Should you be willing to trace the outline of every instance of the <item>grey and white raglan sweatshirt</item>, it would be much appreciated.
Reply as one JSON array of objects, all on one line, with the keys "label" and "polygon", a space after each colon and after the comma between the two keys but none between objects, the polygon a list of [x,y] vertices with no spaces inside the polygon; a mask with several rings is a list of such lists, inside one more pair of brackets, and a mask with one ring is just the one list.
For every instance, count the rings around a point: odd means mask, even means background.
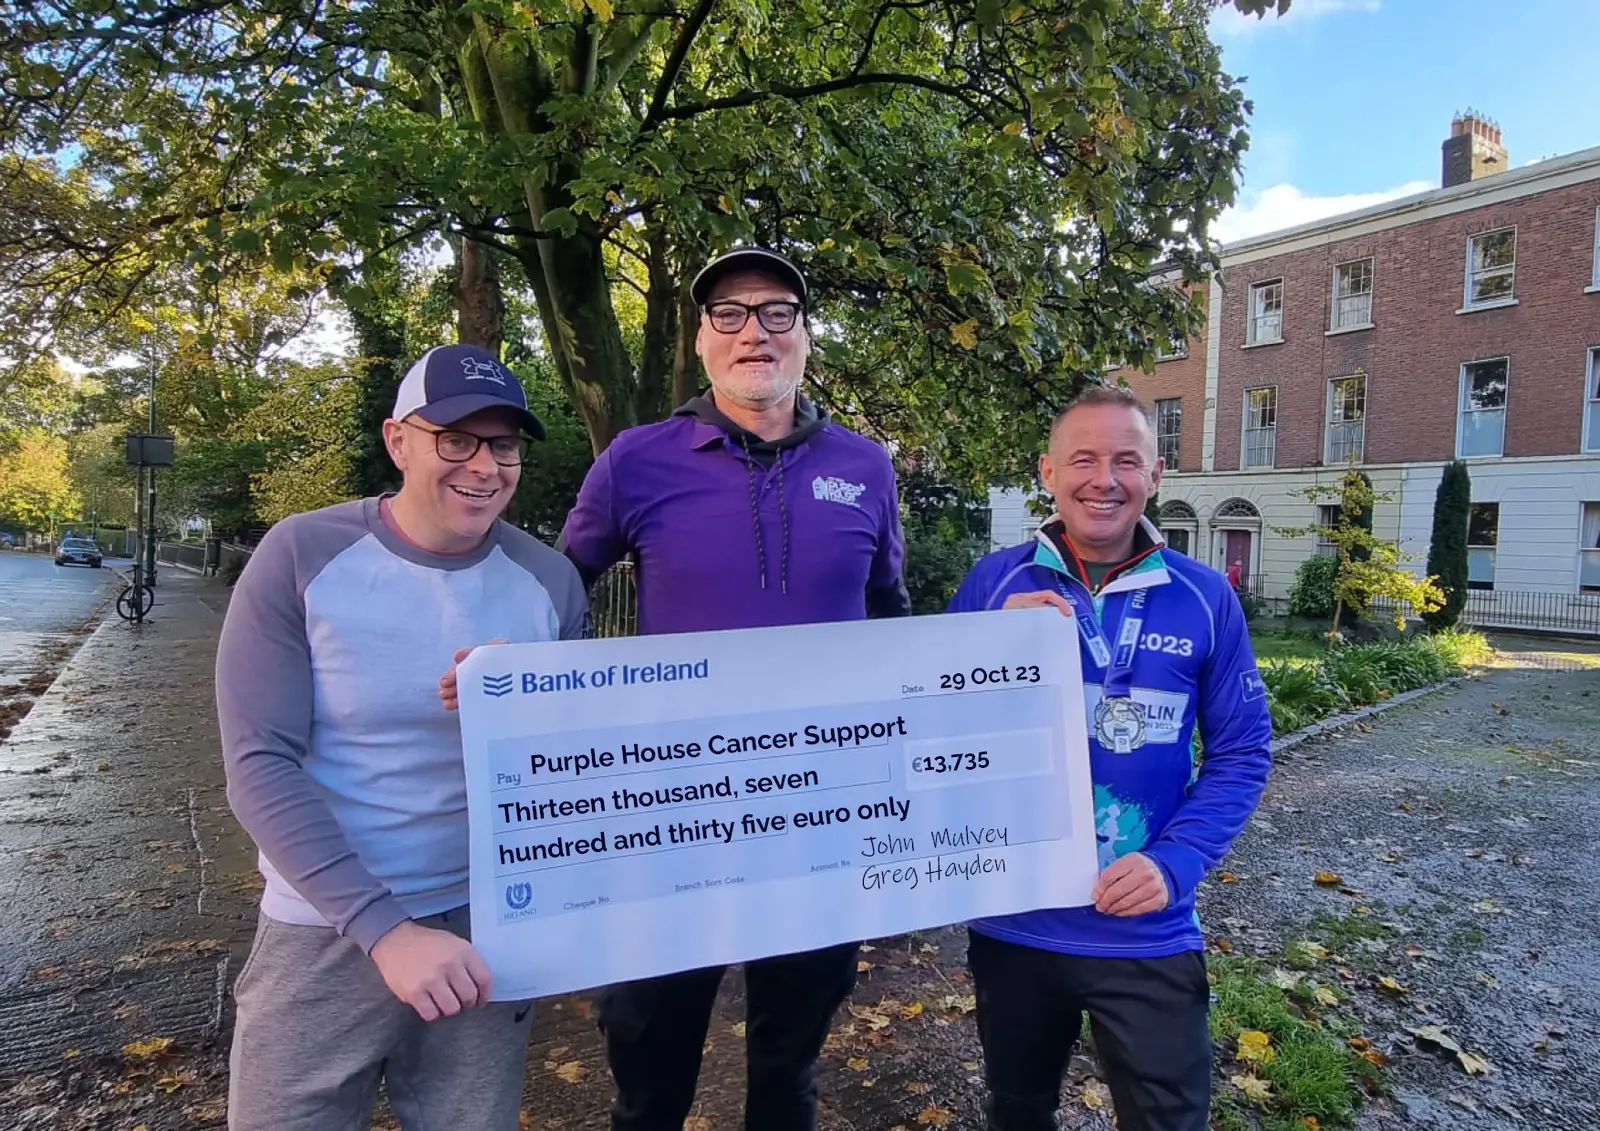
[{"label": "grey and white raglan sweatshirt", "polygon": [[468,825],[459,723],[438,701],[438,681],[457,649],[496,638],[518,643],[582,637],[588,633],[587,601],[578,573],[564,556],[507,523],[497,522],[482,546],[462,556],[432,554],[409,543],[384,522],[376,497],[287,518],[266,534],[235,586],[218,647],[216,692],[230,804],[260,850],[264,914],[283,923],[332,926],[367,949],[398,923],[458,907],[468,902]]}]

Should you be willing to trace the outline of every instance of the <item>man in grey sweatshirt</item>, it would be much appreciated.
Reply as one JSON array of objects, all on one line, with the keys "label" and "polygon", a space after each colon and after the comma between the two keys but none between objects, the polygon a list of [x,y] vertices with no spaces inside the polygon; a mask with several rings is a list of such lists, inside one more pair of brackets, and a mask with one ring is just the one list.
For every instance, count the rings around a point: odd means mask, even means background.
[{"label": "man in grey sweatshirt", "polygon": [[405,376],[383,439],[404,480],[400,492],[286,518],[267,534],[237,583],[218,646],[216,692],[231,806],[258,846],[265,885],[256,937],[235,989],[237,1016],[231,1062],[229,1126],[234,1131],[316,1131],[367,1126],[380,1081],[403,1127],[512,1131],[517,1127],[531,1009],[528,1002],[489,1003],[490,972],[468,939],[468,829],[461,743],[456,718],[439,710],[436,681],[461,640],[499,638],[527,642],[587,636],[588,614],[582,582],[567,558],[499,519],[517,484],[529,437],[543,438],[517,378],[492,355],[473,346],[430,349]]}]

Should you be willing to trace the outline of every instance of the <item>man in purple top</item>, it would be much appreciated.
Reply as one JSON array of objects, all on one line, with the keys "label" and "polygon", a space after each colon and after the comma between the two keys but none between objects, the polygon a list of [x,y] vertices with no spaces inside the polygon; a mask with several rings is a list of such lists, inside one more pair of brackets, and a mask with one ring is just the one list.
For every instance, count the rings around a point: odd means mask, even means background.
[{"label": "man in purple top", "polygon": [[[712,387],[665,421],[625,431],[595,460],[561,539],[568,556],[588,582],[630,553],[636,562],[641,632],[672,633],[909,615],[911,605],[901,577],[903,549],[893,468],[882,447],[832,422],[798,391],[809,349],[806,282],[794,263],[768,250],[744,247],[714,260],[695,278],[690,292],[703,313],[696,344]],[[753,1131],[795,1131],[816,1127],[816,1063],[833,1016],[856,982],[857,945],[847,945],[746,963],[748,1084],[745,1125]],[[611,1119],[613,1131],[679,1131],[692,1106],[711,1009],[724,969],[716,967],[611,987],[600,999],[600,1022],[618,1092]]]}]

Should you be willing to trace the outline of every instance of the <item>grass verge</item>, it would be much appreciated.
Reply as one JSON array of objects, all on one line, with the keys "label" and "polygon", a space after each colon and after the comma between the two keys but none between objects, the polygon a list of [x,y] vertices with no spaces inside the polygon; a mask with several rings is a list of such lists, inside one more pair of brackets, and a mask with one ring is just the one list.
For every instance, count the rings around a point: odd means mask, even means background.
[{"label": "grass verge", "polygon": [[1345,997],[1329,983],[1252,958],[1213,954],[1207,958],[1215,1001],[1211,1011],[1211,1033],[1220,1071],[1212,1106],[1212,1124],[1216,1131],[1313,1131],[1350,1126],[1364,1097],[1383,1088],[1381,1069],[1361,1056],[1349,1040],[1360,1037],[1354,1024],[1336,1010]]}]

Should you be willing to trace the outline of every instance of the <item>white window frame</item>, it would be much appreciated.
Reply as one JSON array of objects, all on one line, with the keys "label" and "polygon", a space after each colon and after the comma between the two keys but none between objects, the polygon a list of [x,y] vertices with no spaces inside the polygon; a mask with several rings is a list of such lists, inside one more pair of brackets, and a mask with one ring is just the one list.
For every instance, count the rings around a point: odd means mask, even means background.
[{"label": "white window frame", "polygon": [[[1584,533],[1588,508],[1600,509],[1600,501],[1580,501],[1579,522],[1579,566],[1577,584],[1578,592],[1590,596],[1600,594],[1600,547],[1586,544],[1587,540]],[[1598,580],[1592,586],[1586,587],[1584,579],[1587,572]],[[1593,563],[1591,569],[1585,569],[1588,563]]]},{"label": "white window frame", "polygon": [[1328,537],[1327,528],[1336,528],[1342,511],[1342,505],[1337,503],[1323,503],[1316,506],[1314,520],[1319,529],[1317,533],[1317,555],[1338,556],[1338,546]]},{"label": "white window frame", "polygon": [[[1465,274],[1462,311],[1468,311],[1493,308],[1516,303],[1515,280],[1517,245],[1517,226],[1513,224],[1485,230],[1468,236],[1466,251]],[[1474,301],[1473,296],[1474,273],[1473,269],[1474,251],[1476,241],[1508,231],[1512,234],[1513,255],[1509,267],[1491,268],[1479,273],[1479,278],[1508,273],[1511,279],[1511,290],[1504,296],[1482,301]]]},{"label": "white window frame", "polygon": [[[1365,373],[1357,373],[1329,379],[1325,412],[1324,460],[1327,465],[1344,464],[1349,461],[1350,452],[1338,458],[1334,456],[1333,429],[1339,425],[1359,424],[1359,437],[1352,446],[1357,464],[1365,462],[1365,423],[1367,412],[1367,378]],[[1336,386],[1345,381],[1360,381],[1361,414],[1358,420],[1334,421],[1334,408],[1337,403]]]},{"label": "white window frame", "polygon": [[[1333,280],[1331,289],[1330,332],[1337,332],[1370,328],[1373,326],[1373,300],[1375,289],[1375,257],[1367,256],[1336,264],[1333,270]],[[1340,274],[1341,270],[1362,264],[1367,264],[1367,287],[1365,291],[1343,296],[1339,294]],[[1364,320],[1345,322],[1341,321],[1341,297],[1345,300],[1362,297],[1366,298],[1366,316]]]},{"label": "white window frame", "polygon": [[1600,452],[1600,345],[1590,346],[1586,352],[1584,424],[1583,451],[1587,453]]},{"label": "white window frame", "polygon": [[1173,444],[1174,458],[1172,462],[1164,465],[1166,471],[1177,471],[1179,467],[1179,460],[1181,452],[1182,396],[1169,398],[1159,398],[1154,403],[1154,409],[1156,417],[1156,436],[1158,443],[1158,455],[1161,455],[1162,441],[1163,437],[1161,431],[1161,406],[1166,403],[1177,402],[1178,431],[1171,436]]},{"label": "white window frame", "polygon": [[1591,292],[1600,292],[1600,206],[1597,206],[1595,216],[1594,244],[1591,283],[1587,290]]},{"label": "white window frame", "polygon": [[[1247,388],[1244,392],[1241,421],[1240,469],[1245,470],[1260,468],[1270,469],[1276,467],[1276,440],[1278,405],[1278,386],[1274,384]],[[1272,426],[1268,427],[1251,427],[1251,394],[1269,392],[1272,396]],[[1252,432],[1271,432],[1269,459],[1264,463],[1251,463],[1249,459],[1251,450],[1250,439]]]},{"label": "white window frame", "polygon": [[1159,344],[1156,348],[1156,362],[1162,362],[1187,358],[1187,340],[1174,335],[1165,348]]},{"label": "white window frame", "polygon": [[[1456,448],[1456,456],[1460,459],[1500,458],[1504,455],[1507,412],[1509,405],[1509,355],[1482,358],[1461,364],[1458,391],[1458,414]],[[1505,402],[1499,409],[1471,410],[1467,408],[1468,368],[1493,362],[1504,362],[1506,366],[1506,387]],[[1494,412],[1499,413],[1501,420],[1499,449],[1491,453],[1476,453],[1468,455],[1462,453],[1462,441],[1465,433],[1464,424],[1469,413]]]},{"label": "white window frame", "polygon": [[1480,507],[1493,506],[1495,510],[1495,542],[1488,544],[1470,542],[1470,516],[1467,548],[1470,562],[1473,551],[1487,551],[1490,568],[1490,576],[1486,585],[1481,582],[1473,582],[1470,577],[1470,563],[1469,567],[1469,590],[1476,590],[1482,592],[1490,592],[1494,590],[1497,571],[1498,532],[1502,517],[1499,500],[1469,503],[1469,517],[1471,507]]},{"label": "white window frame", "polygon": [[[1246,345],[1251,346],[1277,343],[1284,341],[1284,330],[1285,284],[1283,276],[1250,284],[1247,294],[1247,312]],[[1276,316],[1277,332],[1275,337],[1263,337],[1258,334],[1258,323],[1267,316],[1257,311],[1257,296],[1265,294],[1268,289],[1275,287],[1278,291]]]}]

